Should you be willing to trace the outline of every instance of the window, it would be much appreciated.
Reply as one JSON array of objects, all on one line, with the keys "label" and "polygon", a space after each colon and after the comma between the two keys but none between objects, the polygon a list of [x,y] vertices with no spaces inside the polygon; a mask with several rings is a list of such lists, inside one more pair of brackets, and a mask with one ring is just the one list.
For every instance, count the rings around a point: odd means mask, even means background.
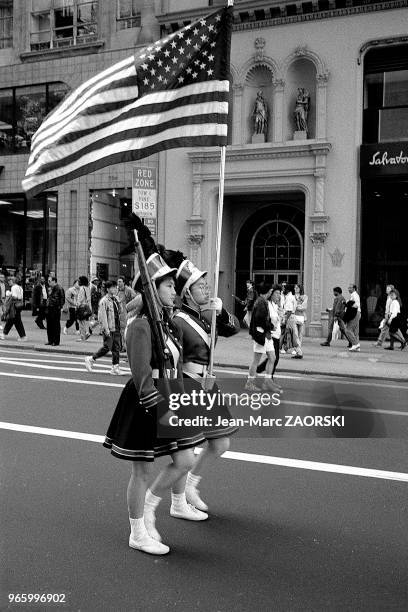
[{"label": "window", "polygon": [[59,103],[69,90],[68,86],[63,83],[52,83],[40,85],[0,89],[0,154],[17,153],[23,153],[29,150],[32,136],[36,132],[46,115]]},{"label": "window", "polygon": [[89,1],[83,0],[32,0],[31,23],[31,50],[36,51],[46,49],[59,48],[84,44],[97,41],[97,29],[98,0]]},{"label": "window", "polygon": [[262,270],[301,270],[302,247],[300,235],[294,226],[284,221],[277,219],[263,226],[256,234],[253,245],[253,269]]},{"label": "window", "polygon": [[383,142],[408,139],[408,62],[407,58],[408,46],[400,46],[395,48],[368,53],[365,65],[364,94],[363,143]]},{"label": "window", "polygon": [[137,6],[138,4],[138,0],[117,0],[117,31],[129,28],[140,27],[141,21],[140,11]]},{"label": "window", "polygon": [[13,0],[2,0],[0,3],[0,50],[8,47],[12,47],[13,39]]}]

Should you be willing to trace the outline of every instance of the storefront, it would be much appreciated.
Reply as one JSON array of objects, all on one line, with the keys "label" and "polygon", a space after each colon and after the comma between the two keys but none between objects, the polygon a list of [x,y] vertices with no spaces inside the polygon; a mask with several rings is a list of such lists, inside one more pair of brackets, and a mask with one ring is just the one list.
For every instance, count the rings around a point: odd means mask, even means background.
[{"label": "storefront", "polygon": [[40,274],[55,274],[57,263],[57,216],[58,212],[57,193],[45,193],[37,198],[27,200],[25,196],[21,194],[2,195],[0,199],[0,267],[6,275],[16,275],[25,291],[25,300],[27,306],[30,302],[33,284]]}]

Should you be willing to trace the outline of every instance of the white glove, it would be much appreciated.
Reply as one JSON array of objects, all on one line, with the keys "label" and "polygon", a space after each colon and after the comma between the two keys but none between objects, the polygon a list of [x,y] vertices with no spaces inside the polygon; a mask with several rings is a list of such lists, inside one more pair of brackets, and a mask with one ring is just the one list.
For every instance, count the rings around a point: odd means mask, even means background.
[{"label": "white glove", "polygon": [[217,312],[221,312],[223,305],[222,301],[220,298],[216,297],[217,298],[211,298],[210,301],[209,306],[210,310],[214,310]]}]

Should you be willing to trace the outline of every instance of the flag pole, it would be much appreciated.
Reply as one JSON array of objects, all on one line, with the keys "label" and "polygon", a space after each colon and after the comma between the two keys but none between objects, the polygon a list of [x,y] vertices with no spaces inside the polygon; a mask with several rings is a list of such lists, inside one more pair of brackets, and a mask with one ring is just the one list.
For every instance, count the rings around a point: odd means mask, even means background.
[{"label": "flag pole", "polygon": [[[217,216],[216,254],[216,258],[214,276],[214,284],[213,290],[214,299],[218,297],[220,259],[221,242],[222,224],[224,195],[225,167],[226,155],[226,145],[221,147],[220,168]],[[217,313],[213,309],[212,314],[210,342],[210,357],[208,375],[208,387],[211,388],[211,379],[215,378],[213,374],[214,357],[216,330],[216,319]],[[227,6],[233,6],[235,0],[227,0]]]}]

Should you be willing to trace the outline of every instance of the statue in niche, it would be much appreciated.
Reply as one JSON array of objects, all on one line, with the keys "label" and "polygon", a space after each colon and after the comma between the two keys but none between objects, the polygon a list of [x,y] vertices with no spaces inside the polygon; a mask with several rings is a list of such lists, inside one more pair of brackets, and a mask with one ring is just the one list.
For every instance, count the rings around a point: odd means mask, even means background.
[{"label": "statue in niche", "polygon": [[295,105],[294,116],[296,128],[297,131],[302,131],[307,133],[308,127],[307,123],[310,105],[310,95],[308,90],[304,88],[298,88],[298,91]]},{"label": "statue in niche", "polygon": [[257,94],[252,115],[254,119],[254,134],[266,134],[267,130],[268,116],[268,112],[267,105],[261,88],[257,93]]}]

